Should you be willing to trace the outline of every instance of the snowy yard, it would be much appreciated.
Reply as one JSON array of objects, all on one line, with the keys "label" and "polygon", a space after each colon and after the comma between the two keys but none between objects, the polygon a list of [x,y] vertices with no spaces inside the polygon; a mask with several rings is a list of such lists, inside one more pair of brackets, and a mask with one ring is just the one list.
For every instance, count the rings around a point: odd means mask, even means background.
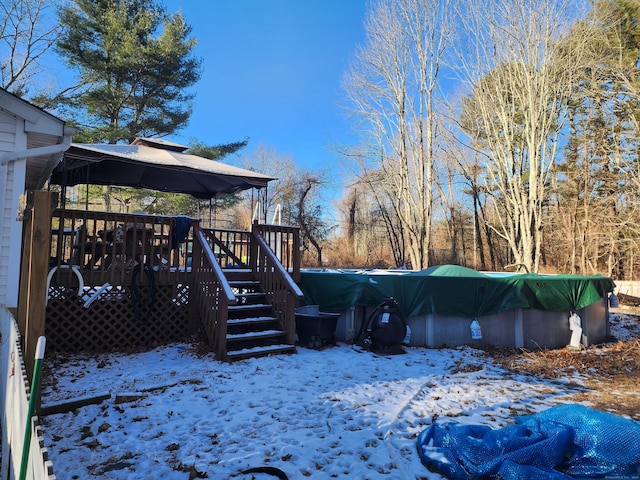
[{"label": "snowy yard", "polygon": [[[46,447],[50,450],[55,472],[59,479],[103,478],[108,479],[276,479],[268,473],[240,473],[252,467],[271,466],[283,471],[289,479],[313,478],[394,479],[442,479],[421,464],[416,449],[416,436],[437,419],[448,418],[460,422],[501,427],[513,422],[514,416],[531,414],[562,403],[586,403],[583,395],[588,388],[582,373],[553,378],[524,375],[499,367],[486,352],[472,348],[442,349],[407,348],[405,354],[383,357],[344,343],[321,351],[299,348],[297,355],[252,359],[230,364],[217,362],[212,355],[200,355],[191,344],[176,344],[143,353],[93,356],[77,355],[48,358],[44,374],[43,403],[45,407],[73,399],[103,395],[107,398],[99,404],[84,406],[67,413],[52,414],[42,418]],[[637,316],[612,315],[612,334],[622,341],[640,337]]]}]

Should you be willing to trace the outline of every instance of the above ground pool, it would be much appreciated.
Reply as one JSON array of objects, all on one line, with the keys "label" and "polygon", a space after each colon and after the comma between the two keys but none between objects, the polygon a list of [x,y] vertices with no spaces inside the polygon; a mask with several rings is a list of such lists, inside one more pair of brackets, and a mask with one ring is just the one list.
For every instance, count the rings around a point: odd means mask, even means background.
[{"label": "above ground pool", "polygon": [[[486,273],[454,265],[439,265],[421,271],[391,270],[302,270],[300,287],[306,304],[318,305],[322,311],[342,313],[335,336],[340,340],[352,340],[373,309],[388,297],[393,297],[397,302],[398,310],[410,328],[410,345],[435,347],[464,345],[469,343],[522,348],[559,348],[578,341],[582,346],[601,342],[609,335],[608,314],[608,296],[616,287],[610,278],[599,275],[590,276]],[[482,331],[481,338],[472,338],[471,323],[475,318]],[[574,311],[579,317],[580,335],[576,335],[576,322],[569,320]]]}]

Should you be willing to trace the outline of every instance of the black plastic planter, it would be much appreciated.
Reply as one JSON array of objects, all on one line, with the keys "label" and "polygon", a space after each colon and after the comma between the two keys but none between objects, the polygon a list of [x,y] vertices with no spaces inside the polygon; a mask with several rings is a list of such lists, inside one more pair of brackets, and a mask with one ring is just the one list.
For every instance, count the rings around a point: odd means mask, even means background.
[{"label": "black plastic planter", "polygon": [[296,309],[296,332],[298,336],[298,340],[305,346],[315,349],[319,349],[323,346],[328,345],[332,345],[336,343],[335,332],[340,313],[320,312],[318,305],[309,305]]}]

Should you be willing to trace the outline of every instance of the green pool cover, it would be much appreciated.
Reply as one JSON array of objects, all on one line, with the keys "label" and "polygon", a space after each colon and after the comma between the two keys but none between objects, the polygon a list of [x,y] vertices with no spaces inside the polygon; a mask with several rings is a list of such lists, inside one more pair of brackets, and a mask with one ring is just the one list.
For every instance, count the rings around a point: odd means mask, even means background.
[{"label": "green pool cover", "polygon": [[488,315],[517,308],[534,309],[549,311],[567,311],[578,310],[600,300],[614,290],[615,285],[610,278],[599,275],[593,276],[483,273],[455,265],[440,265],[420,271],[402,271],[302,270],[300,287],[304,294],[306,304],[318,304],[322,311],[341,311],[353,306],[377,306],[386,297],[394,297],[404,318],[432,314],[472,318]]}]

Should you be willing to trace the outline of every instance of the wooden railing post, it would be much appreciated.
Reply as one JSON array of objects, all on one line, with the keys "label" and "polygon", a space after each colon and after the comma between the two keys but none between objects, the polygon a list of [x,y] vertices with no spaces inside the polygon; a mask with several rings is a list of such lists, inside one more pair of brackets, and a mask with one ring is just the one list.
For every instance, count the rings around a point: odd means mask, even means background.
[{"label": "wooden railing post", "polygon": [[293,236],[293,243],[292,247],[293,251],[292,253],[293,259],[293,268],[291,273],[293,280],[297,283],[301,283],[301,276],[300,272],[301,264],[301,257],[300,238],[299,229],[295,229]]},{"label": "wooden railing post", "polygon": [[45,326],[47,295],[47,288],[46,281],[50,259],[51,239],[51,217],[57,198],[57,193],[44,191],[29,191],[28,204],[33,206],[26,223],[23,237],[24,252],[20,283],[19,308],[24,346],[24,356],[28,376],[32,374],[34,359],[38,338],[45,335]]},{"label": "wooden railing post", "polygon": [[24,343],[26,335],[30,277],[31,249],[31,243],[33,224],[33,216],[30,212],[26,212],[23,221],[22,244],[22,251],[20,271],[19,290],[17,317],[18,328],[21,336],[21,345],[24,355]]},{"label": "wooden railing post", "polygon": [[257,220],[254,220],[251,230],[250,241],[250,254],[249,265],[252,272],[257,273],[258,264],[257,259],[258,261],[258,247],[257,243],[255,239],[258,234],[258,229],[259,225]]},{"label": "wooden railing post", "polygon": [[198,271],[202,269],[202,244],[197,240],[200,229],[199,224],[193,226],[193,236],[191,258],[191,272],[189,285],[188,318],[187,330],[190,335],[196,334],[198,323],[198,315],[197,294],[198,282],[200,278]]}]

